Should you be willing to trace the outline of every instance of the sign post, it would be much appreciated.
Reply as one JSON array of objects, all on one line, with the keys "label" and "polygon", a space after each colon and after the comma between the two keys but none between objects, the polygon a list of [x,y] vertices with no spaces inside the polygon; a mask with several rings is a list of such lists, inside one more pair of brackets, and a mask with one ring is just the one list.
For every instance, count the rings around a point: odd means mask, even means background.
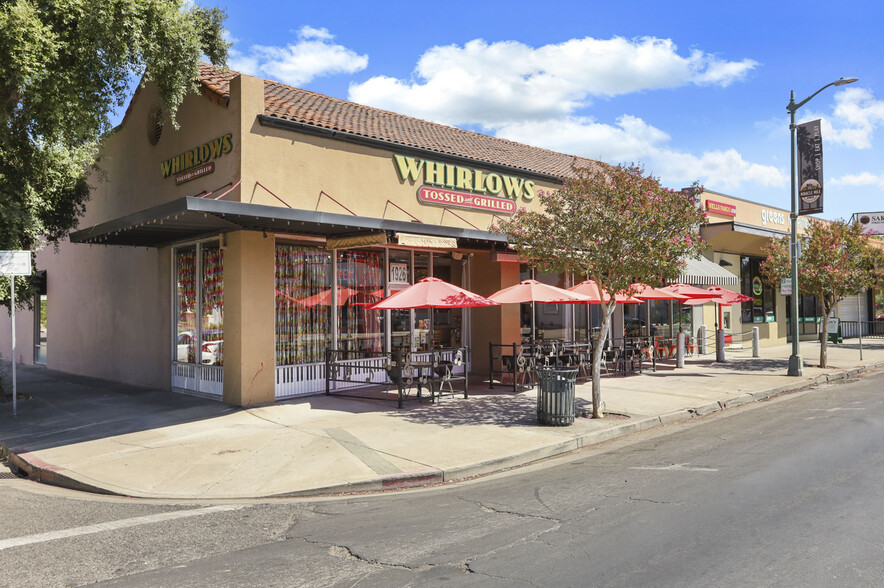
[{"label": "sign post", "polygon": [[11,339],[12,388],[13,394],[13,416],[17,416],[17,398],[16,365],[15,357],[16,351],[15,320],[15,276],[31,275],[31,251],[0,251],[0,275],[9,276],[11,297],[10,307],[11,325],[12,330]]}]

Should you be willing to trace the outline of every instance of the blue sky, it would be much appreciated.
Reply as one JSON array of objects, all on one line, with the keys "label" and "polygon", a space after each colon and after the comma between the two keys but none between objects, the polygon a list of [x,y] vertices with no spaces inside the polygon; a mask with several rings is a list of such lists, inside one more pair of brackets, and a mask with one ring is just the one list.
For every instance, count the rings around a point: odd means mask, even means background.
[{"label": "blue sky", "polygon": [[827,89],[798,111],[798,122],[823,118],[825,218],[849,218],[853,212],[884,211],[884,5],[876,1],[654,2],[612,1],[402,2],[299,2],[223,1],[213,4],[227,9],[232,69],[360,103],[610,163],[639,162],[666,185],[677,189],[698,180],[708,189],[782,208],[789,208],[789,119],[786,107],[792,89],[798,102],[841,76],[860,78],[855,84]]}]

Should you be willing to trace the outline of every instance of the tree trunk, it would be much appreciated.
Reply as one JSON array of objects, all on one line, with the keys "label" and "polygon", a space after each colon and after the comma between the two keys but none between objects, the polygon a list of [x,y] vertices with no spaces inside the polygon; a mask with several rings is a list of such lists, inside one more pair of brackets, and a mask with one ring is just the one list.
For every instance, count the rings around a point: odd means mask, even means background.
[{"label": "tree trunk", "polygon": [[822,319],[823,323],[821,327],[820,357],[819,362],[820,368],[827,368],[827,362],[828,322],[829,315],[834,307],[834,302],[830,303],[827,297],[823,297],[822,300],[824,315]]},{"label": "tree trunk", "polygon": [[604,415],[601,409],[600,375],[601,363],[604,351],[603,346],[608,334],[609,330],[610,317],[612,316],[616,303],[613,297],[608,305],[603,305],[604,311],[598,335],[596,337],[594,344],[592,360],[592,418],[603,418]]}]

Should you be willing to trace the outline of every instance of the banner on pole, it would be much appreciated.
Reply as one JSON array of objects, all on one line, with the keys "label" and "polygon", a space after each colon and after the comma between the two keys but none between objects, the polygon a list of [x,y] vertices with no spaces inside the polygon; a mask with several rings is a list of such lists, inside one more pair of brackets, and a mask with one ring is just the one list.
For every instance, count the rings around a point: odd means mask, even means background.
[{"label": "banner on pole", "polygon": [[796,125],[797,135],[799,202],[799,215],[803,215],[823,212],[823,167],[822,142],[820,128],[820,119]]}]

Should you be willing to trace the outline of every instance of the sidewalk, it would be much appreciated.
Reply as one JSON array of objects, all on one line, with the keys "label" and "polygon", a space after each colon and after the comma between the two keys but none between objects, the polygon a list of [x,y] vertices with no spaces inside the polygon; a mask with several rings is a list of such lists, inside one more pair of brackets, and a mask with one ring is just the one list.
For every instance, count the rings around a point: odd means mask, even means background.
[{"label": "sidewalk", "polygon": [[[0,452],[9,452],[9,461],[41,481],[74,488],[139,497],[186,499],[210,499],[310,495],[390,489],[457,480],[506,469],[643,430],[677,422],[817,384],[884,367],[884,340],[864,340],[862,362],[855,339],[841,345],[829,345],[829,369],[810,367],[818,362],[819,344],[802,343],[801,351],[806,364],[802,378],[785,376],[791,346],[761,348],[761,358],[751,359],[751,351],[727,351],[725,364],[711,363],[714,356],[687,360],[685,369],[674,369],[671,362],[632,376],[602,376],[602,397],[608,416],[601,420],[579,417],[569,427],[544,427],[537,424],[535,391],[516,393],[478,383],[471,386],[470,399],[445,398],[436,404],[409,402],[400,410],[392,403],[322,395],[245,409],[197,398],[63,374],[42,368],[18,367],[19,394],[18,417],[12,418],[12,403],[0,403]],[[578,405],[590,405],[591,385],[582,383],[577,386]]]}]

